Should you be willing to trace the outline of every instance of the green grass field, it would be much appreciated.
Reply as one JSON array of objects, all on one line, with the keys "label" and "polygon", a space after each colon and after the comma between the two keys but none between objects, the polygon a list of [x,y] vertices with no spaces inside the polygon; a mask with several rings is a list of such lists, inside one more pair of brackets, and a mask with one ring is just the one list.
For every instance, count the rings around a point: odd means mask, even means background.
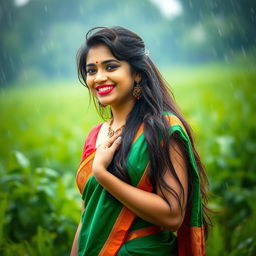
[{"label": "green grass field", "polygon": [[[77,82],[48,82],[36,84],[38,83],[1,89],[0,102],[0,131],[1,135],[0,154],[0,196],[1,200],[0,215],[0,255],[68,255],[79,216],[79,195],[75,183],[76,169],[79,163],[84,140],[91,127],[101,121],[89,99],[88,90]],[[253,203],[256,198],[256,154],[256,92],[255,88],[256,78],[256,69],[252,66],[232,66],[221,64],[214,64],[205,66],[164,68],[163,73],[175,96],[177,103],[194,130],[196,144],[204,162],[210,182],[210,206],[219,212],[213,217],[214,228],[210,235],[208,245],[208,255],[256,255],[255,229],[256,207]]]}]

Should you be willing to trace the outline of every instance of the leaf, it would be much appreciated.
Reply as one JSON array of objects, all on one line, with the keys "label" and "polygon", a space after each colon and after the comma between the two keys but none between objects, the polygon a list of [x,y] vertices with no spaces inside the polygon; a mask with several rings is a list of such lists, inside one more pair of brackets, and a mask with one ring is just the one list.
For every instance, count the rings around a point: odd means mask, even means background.
[{"label": "leaf", "polygon": [[21,167],[25,169],[29,167],[30,166],[30,162],[29,161],[25,156],[24,154],[18,151],[14,151],[14,154],[16,158],[17,162],[19,165]]}]

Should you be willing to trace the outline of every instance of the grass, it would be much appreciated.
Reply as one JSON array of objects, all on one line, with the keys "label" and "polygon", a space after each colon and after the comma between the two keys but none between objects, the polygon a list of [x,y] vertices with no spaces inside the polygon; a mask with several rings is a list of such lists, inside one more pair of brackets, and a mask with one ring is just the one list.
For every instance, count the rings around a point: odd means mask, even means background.
[{"label": "grass", "polygon": [[[247,232],[249,223],[240,221],[245,218],[253,219],[255,212],[254,208],[247,201],[255,196],[252,184],[255,179],[256,163],[254,159],[256,148],[256,124],[255,120],[256,94],[254,87],[256,80],[255,67],[250,64],[244,66],[213,63],[205,66],[171,67],[166,67],[162,69],[165,78],[173,91],[177,103],[194,130],[197,146],[206,168],[210,180],[212,191],[216,194],[211,196],[210,205],[216,209],[220,209],[222,213],[215,218],[215,227],[212,232],[208,243],[210,248],[208,255],[218,255],[222,252],[226,255],[243,255],[245,249],[242,245],[247,244],[254,251],[253,240],[248,240],[252,235]],[[88,90],[77,82],[53,82],[49,81],[40,83],[1,89],[0,96],[0,131],[1,135],[0,154],[0,174],[14,168],[13,152],[22,152],[30,161],[33,167],[47,167],[57,170],[59,174],[70,173],[74,178],[72,187],[75,191],[75,179],[76,169],[80,160],[84,140],[89,130],[96,124],[101,121],[89,99]],[[237,236],[232,241],[232,230],[239,227],[241,237]],[[238,204],[239,208],[234,216],[228,211]],[[241,243],[236,245],[240,238]]]}]

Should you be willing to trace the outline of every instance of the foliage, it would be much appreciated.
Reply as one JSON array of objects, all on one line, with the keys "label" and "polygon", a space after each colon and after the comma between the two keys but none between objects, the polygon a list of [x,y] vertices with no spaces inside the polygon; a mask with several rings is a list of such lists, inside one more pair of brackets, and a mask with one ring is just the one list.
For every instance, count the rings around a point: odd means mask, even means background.
[{"label": "foliage", "polygon": [[[85,88],[62,83],[53,86],[44,84],[37,87],[18,87],[2,91],[0,98],[1,138],[0,151],[1,155],[0,178],[0,255],[68,255],[80,213],[79,194],[75,186],[75,174],[80,158],[83,141],[90,128],[100,120],[92,107],[88,110],[89,99]],[[166,67],[163,71],[185,116],[190,123],[196,136],[197,147],[205,165],[210,181],[210,207],[220,212],[212,217],[214,225],[208,241],[208,256],[226,255],[231,256],[256,254],[255,224],[256,212],[255,202],[256,198],[256,161],[254,156],[256,151],[256,125],[254,115],[256,107],[256,95],[253,86],[256,81],[256,76],[253,62],[243,66],[216,64],[200,67],[191,67],[184,68]]]},{"label": "foliage", "polygon": [[12,155],[12,168],[6,172],[1,172],[0,186],[1,190],[1,203],[0,214],[1,218],[0,229],[1,236],[0,247],[0,255],[67,255],[67,248],[71,246],[71,240],[79,218],[79,211],[69,209],[77,209],[77,204],[75,200],[70,197],[67,186],[71,178],[69,173],[60,175],[57,171],[49,168],[32,168],[29,161],[21,152],[15,151]]},{"label": "foliage", "polygon": [[[192,124],[196,124],[194,128],[198,137],[200,153],[203,158],[210,179],[211,189],[213,194],[211,198],[211,204],[219,213],[214,218],[214,227],[212,235],[209,240],[209,250],[208,255],[255,255],[256,251],[256,240],[253,231],[255,228],[255,207],[253,203],[256,198],[256,192],[255,188],[256,180],[256,160],[254,156],[256,151],[256,122],[255,124],[256,94],[252,86],[256,80],[256,75],[253,69],[247,67],[239,68],[234,66],[228,67],[209,66],[204,72],[187,71],[192,72],[197,79],[189,81],[192,90],[187,89],[186,85],[182,85],[183,81],[181,81],[181,86],[176,88],[177,100],[180,101],[180,106],[185,106],[184,110],[190,118]],[[193,82],[197,82],[201,79],[201,84],[194,85]],[[187,84],[187,78],[185,80]]]}]

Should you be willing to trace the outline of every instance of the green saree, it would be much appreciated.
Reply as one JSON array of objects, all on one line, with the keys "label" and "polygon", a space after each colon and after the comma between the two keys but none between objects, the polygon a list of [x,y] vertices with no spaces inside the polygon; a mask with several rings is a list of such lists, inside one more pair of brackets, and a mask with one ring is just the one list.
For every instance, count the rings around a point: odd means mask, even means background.
[{"label": "green saree", "polygon": [[[202,221],[201,210],[201,204],[198,173],[195,161],[187,135],[182,124],[177,117],[169,113],[165,113],[166,117],[170,124],[169,130],[170,134],[177,131],[186,143],[190,153],[190,171],[192,172],[194,191],[193,195],[192,208],[187,214],[183,224],[178,233],[178,237],[169,231],[153,225],[139,218],[117,200],[113,200],[108,193],[96,180],[91,174],[91,167],[95,153],[95,144],[101,125],[97,125],[89,134],[85,143],[82,160],[77,173],[77,183],[83,199],[85,210],[82,216],[82,224],[78,242],[78,256],[93,256],[98,255],[111,256],[115,255],[122,256],[136,255],[159,256],[172,255],[187,256],[204,255],[204,245]],[[147,150],[147,145],[143,133],[143,123],[135,136],[128,158],[127,163],[128,172],[131,178],[132,185],[149,192],[152,192],[152,188],[147,179],[147,166],[149,162],[149,158]]]}]

